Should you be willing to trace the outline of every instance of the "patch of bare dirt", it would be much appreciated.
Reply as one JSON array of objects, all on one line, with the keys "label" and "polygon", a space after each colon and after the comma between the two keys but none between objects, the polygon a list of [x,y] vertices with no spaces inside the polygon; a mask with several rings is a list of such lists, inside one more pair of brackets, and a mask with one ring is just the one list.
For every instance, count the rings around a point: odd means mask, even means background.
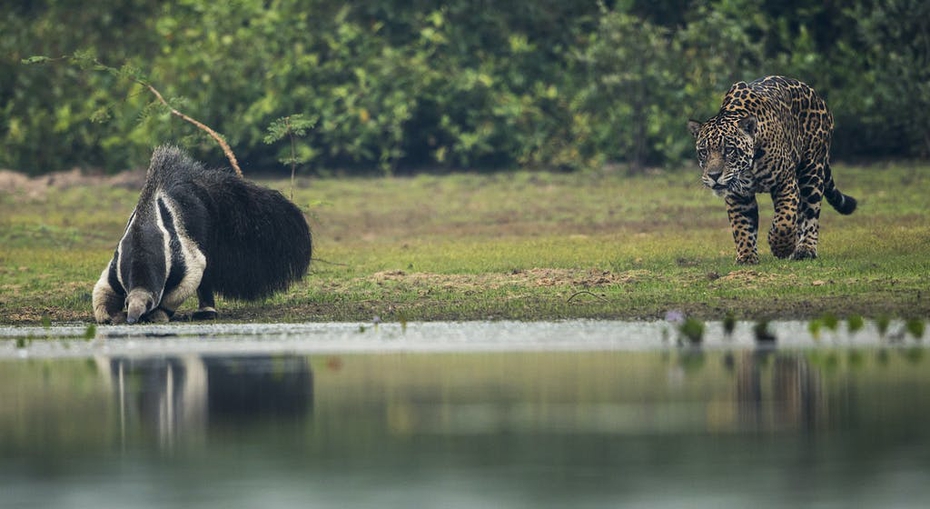
[{"label": "patch of bare dirt", "polygon": [[762,273],[758,271],[750,269],[742,269],[733,271],[723,276],[711,278],[715,283],[720,282],[737,283],[748,288],[757,288],[767,284],[779,282],[781,283],[791,279],[796,279],[795,275],[789,274]]},{"label": "patch of bare dirt", "polygon": [[144,171],[128,171],[113,175],[88,175],[76,168],[69,171],[34,177],[30,177],[23,174],[7,170],[0,170],[0,192],[23,196],[29,198],[43,198],[49,189],[64,189],[82,186],[98,186],[123,187],[131,189],[141,188],[145,177]]},{"label": "patch of bare dirt", "polygon": [[498,273],[474,275],[468,274],[441,274],[416,272],[410,273],[400,270],[378,272],[366,278],[378,284],[388,281],[401,282],[415,286],[423,286],[427,285],[460,290],[479,287],[495,289],[512,285],[541,286],[565,286],[587,288],[594,288],[603,286],[633,283],[652,276],[649,271],[641,270],[627,271],[616,273],[608,270],[592,269],[568,269],[535,268],[524,270],[516,270],[509,273]]}]

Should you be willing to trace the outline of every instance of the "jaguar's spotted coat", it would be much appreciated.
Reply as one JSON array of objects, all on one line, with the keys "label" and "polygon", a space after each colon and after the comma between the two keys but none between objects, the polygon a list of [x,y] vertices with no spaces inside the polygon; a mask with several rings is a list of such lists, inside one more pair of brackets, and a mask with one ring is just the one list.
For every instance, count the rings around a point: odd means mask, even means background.
[{"label": "jaguar's spotted coat", "polygon": [[737,82],[726,94],[719,112],[705,122],[689,121],[689,129],[695,138],[698,161],[703,171],[702,183],[724,197],[737,250],[737,263],[759,263],[757,245],[759,214],[755,194],[766,192],[772,195],[775,213],[768,239],[772,252],[778,258],[806,259],[816,258],[821,204],[823,197],[841,214],[851,214],[856,208],[857,200],[840,192],[835,186],[829,163],[829,152],[832,136],[833,118],[825,103],[812,88],[797,80],[779,76],[769,76],[749,83]]}]

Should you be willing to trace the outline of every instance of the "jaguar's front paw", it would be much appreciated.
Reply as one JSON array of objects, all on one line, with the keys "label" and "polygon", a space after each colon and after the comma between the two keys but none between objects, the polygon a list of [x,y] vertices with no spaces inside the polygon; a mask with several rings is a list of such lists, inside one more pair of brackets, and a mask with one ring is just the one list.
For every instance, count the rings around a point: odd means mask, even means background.
[{"label": "jaguar's front paw", "polygon": [[809,249],[801,249],[799,248],[792,253],[791,258],[793,260],[808,260],[817,259],[817,252]]},{"label": "jaguar's front paw", "polygon": [[757,253],[749,253],[747,254],[738,255],[736,259],[736,263],[739,264],[750,265],[759,263],[759,258]]}]

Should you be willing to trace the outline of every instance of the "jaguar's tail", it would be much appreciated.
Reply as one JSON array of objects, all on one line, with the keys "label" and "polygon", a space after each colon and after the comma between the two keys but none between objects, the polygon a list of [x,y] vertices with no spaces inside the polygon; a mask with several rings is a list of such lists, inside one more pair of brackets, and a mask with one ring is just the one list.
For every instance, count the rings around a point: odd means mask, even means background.
[{"label": "jaguar's tail", "polygon": [[852,214],[857,209],[857,200],[850,196],[844,194],[837,189],[835,184],[829,164],[826,164],[824,177],[825,181],[824,190],[825,197],[829,204],[841,214],[846,215]]}]

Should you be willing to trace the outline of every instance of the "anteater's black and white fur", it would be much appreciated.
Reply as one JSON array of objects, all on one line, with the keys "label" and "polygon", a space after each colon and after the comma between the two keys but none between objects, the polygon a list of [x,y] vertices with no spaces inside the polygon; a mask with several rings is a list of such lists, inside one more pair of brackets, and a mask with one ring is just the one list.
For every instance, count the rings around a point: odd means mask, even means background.
[{"label": "anteater's black and white fur", "polygon": [[154,151],[143,189],[112,259],[92,291],[95,320],[101,323],[149,321],[168,321],[184,300],[196,292],[200,309],[191,316],[197,319],[216,318],[214,291],[232,299],[255,300],[285,289],[306,274],[311,256],[311,233],[302,212],[278,192],[255,185],[227,169],[206,169],[175,147],[159,147]]}]

